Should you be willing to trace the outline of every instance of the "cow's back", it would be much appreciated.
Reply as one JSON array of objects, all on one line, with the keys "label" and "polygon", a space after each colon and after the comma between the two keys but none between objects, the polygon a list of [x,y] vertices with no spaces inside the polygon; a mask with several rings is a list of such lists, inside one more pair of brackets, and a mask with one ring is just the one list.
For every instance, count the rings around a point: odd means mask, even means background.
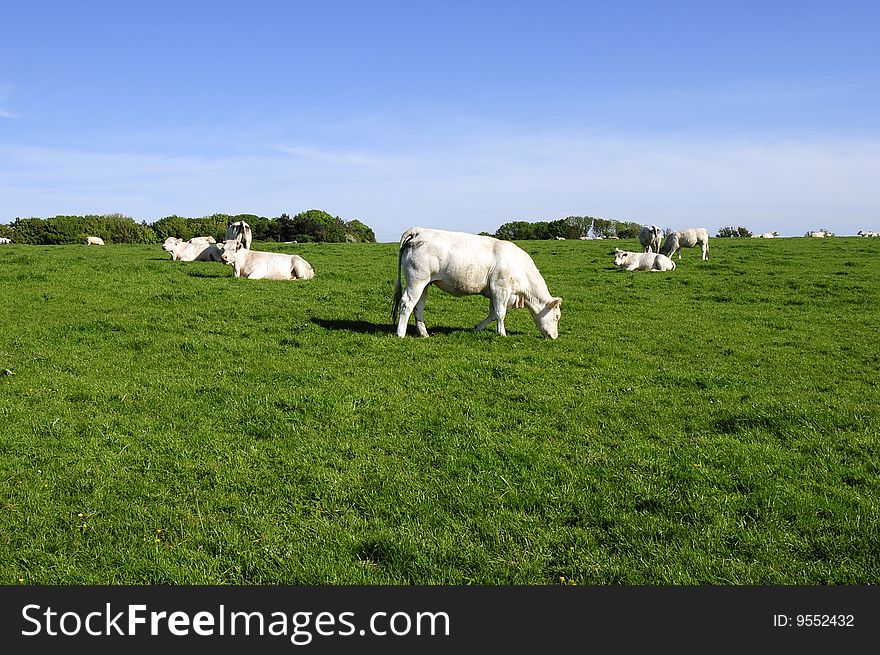
[{"label": "cow's back", "polygon": [[499,284],[510,286],[517,292],[525,292],[535,274],[540,277],[531,257],[514,243],[481,235],[427,228],[411,228],[402,235],[403,261],[408,271],[420,275],[427,275],[436,286],[453,295],[489,294],[490,285]]}]

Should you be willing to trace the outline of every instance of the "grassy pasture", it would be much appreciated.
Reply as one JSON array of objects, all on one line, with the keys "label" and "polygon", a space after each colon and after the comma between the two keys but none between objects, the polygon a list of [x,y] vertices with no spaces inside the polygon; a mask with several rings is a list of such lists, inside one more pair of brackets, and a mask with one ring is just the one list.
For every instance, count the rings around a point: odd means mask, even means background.
[{"label": "grassy pasture", "polygon": [[316,267],[316,279],[297,283],[235,279],[222,264],[172,262],[159,246],[1,246],[0,262],[0,369],[13,371],[0,379],[0,584],[872,584],[880,581],[880,291],[880,239],[712,239],[708,263],[690,248],[671,274],[615,271],[609,254],[615,245],[635,250],[636,242],[523,242],[563,305],[559,340],[541,339],[526,309],[508,312],[508,338],[469,329],[486,316],[487,300],[430,292],[425,313],[431,339],[394,339],[389,314],[397,244],[255,244],[255,248],[300,253]]}]

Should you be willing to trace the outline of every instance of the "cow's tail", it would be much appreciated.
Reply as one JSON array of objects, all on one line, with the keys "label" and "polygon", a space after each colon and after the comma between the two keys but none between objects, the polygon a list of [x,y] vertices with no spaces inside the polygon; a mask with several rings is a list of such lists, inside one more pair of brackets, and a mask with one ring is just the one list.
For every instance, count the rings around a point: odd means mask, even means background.
[{"label": "cow's tail", "polygon": [[404,251],[411,241],[418,233],[412,228],[404,232],[401,237],[398,254],[398,265],[397,276],[395,284],[391,313],[392,322],[396,323],[398,319],[403,291],[401,280],[402,266],[402,259]]}]

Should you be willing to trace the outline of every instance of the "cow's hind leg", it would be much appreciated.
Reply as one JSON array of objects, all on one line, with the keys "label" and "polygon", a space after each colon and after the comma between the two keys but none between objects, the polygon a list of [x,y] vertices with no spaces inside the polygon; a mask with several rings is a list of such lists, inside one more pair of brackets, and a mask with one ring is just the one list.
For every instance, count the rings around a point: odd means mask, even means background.
[{"label": "cow's hind leg", "polygon": [[[405,337],[409,318],[420,302],[423,309],[424,304],[424,297],[426,294],[428,282],[427,282],[408,283],[402,294],[398,321],[396,333],[397,337]],[[423,321],[419,327],[421,308],[416,316],[417,320],[417,328],[422,336],[428,336]]]},{"label": "cow's hind leg", "polygon": [[421,337],[429,337],[424,320],[424,308],[428,291],[430,285],[426,285],[420,297],[415,306],[414,312],[415,314],[417,330]]}]

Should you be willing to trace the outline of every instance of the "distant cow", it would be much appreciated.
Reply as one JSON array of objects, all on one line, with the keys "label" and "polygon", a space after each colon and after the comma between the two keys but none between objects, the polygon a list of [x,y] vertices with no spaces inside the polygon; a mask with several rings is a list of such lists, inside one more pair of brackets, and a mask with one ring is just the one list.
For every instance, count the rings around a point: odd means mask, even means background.
[{"label": "distant cow", "polygon": [[675,269],[676,265],[674,261],[661,253],[643,252],[639,253],[615,249],[614,254],[614,264],[624,270],[631,271],[639,270],[654,271],[670,271]]},{"label": "distant cow", "polygon": [[250,249],[252,242],[252,228],[244,221],[237,221],[228,226],[225,236],[225,241],[233,240],[240,241],[246,249]]},{"label": "distant cow", "polygon": [[775,238],[779,237],[779,235],[778,231],[774,231],[772,232],[766,232],[760,235],[759,234],[759,238]]},{"label": "distant cow", "polygon": [[[423,315],[428,288],[431,283],[453,296],[482,295],[490,300],[489,315],[474,328],[482,331],[491,321],[497,321],[497,332],[506,337],[504,321],[508,308],[521,307],[528,308],[539,331],[546,337],[557,339],[562,298],[552,296],[532,258],[514,243],[486,236],[426,228],[414,227],[402,233],[398,254],[398,272],[394,292],[391,316],[397,325],[396,335],[405,338],[409,317],[415,311],[417,332],[423,337],[428,337]],[[405,276],[405,289],[401,284],[402,272]]]},{"label": "distant cow", "polygon": [[0,237],[0,244],[9,244],[11,243],[11,239],[7,238],[4,238]]},{"label": "distant cow", "polygon": [[218,245],[223,263],[233,265],[233,274],[236,278],[284,280],[310,279],[316,276],[313,267],[305,259],[298,255],[261,251],[253,251],[246,247],[243,242],[231,239]]},{"label": "distant cow", "polygon": [[822,238],[834,236],[830,232],[824,229],[814,231],[810,231],[805,234],[806,237],[817,238]]},{"label": "distant cow", "polygon": [[678,252],[678,259],[681,260],[681,249],[685,247],[694,247],[698,245],[701,247],[703,260],[708,260],[708,249],[709,234],[707,228],[690,228],[669,233],[660,249],[660,253],[672,258]]},{"label": "distant cow", "polygon": [[646,225],[641,227],[638,237],[641,244],[645,252],[652,253],[659,253],[663,238],[663,231],[658,225]]},{"label": "distant cow", "polygon": [[85,240],[85,245],[99,245],[103,246],[105,243],[102,238],[93,236],[87,236]]},{"label": "distant cow", "polygon": [[221,261],[221,254],[217,244],[211,244],[204,240],[186,241],[176,237],[168,237],[163,244],[163,250],[171,253],[173,261]]},{"label": "distant cow", "polygon": [[872,231],[859,230],[857,233],[858,236],[863,237],[876,237],[880,236],[880,232]]}]

